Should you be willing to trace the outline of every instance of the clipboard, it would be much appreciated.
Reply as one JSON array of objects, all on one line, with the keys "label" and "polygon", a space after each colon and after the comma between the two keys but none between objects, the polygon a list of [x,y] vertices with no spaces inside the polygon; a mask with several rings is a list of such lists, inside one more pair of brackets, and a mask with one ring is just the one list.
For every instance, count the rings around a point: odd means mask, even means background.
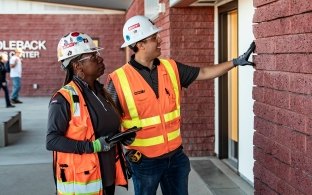
[{"label": "clipboard", "polygon": [[105,140],[109,143],[112,142],[117,142],[121,140],[128,135],[134,132],[136,132],[142,129],[142,127],[137,128],[136,126],[134,127],[133,127],[123,132],[118,133],[113,136],[112,136],[106,139],[108,140]]}]

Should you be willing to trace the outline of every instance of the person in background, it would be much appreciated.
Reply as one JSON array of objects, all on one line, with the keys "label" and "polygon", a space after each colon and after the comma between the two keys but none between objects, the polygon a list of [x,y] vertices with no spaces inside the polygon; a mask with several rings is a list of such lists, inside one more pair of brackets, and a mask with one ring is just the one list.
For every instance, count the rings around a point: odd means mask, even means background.
[{"label": "person in background", "polygon": [[21,58],[23,51],[21,48],[16,48],[15,51],[15,55],[10,58],[10,77],[12,81],[12,87],[11,102],[15,104],[20,103],[22,103],[23,102],[19,100],[19,93],[21,89],[21,85],[22,69],[22,60]]},{"label": "person in background", "polygon": [[142,127],[142,130],[138,132],[133,143],[128,146],[126,156],[129,159],[133,174],[132,176],[136,195],[155,195],[159,184],[163,195],[184,195],[188,194],[188,177],[191,169],[189,159],[183,151],[181,134],[180,129],[180,123],[181,87],[187,88],[193,81],[211,79],[221,76],[236,66],[253,65],[253,63],[248,61],[249,56],[255,50],[255,45],[253,42],[246,53],[230,61],[211,66],[199,67],[195,67],[183,64],[172,59],[162,59],[158,58],[161,54],[161,50],[160,46],[161,40],[158,33],[160,30],[146,16],[134,16],[127,20],[124,26],[123,31],[124,42],[121,48],[128,47],[134,52],[129,62],[109,75],[107,89],[118,107],[120,107],[122,114],[122,124],[125,130],[133,126]]},{"label": "person in background", "polygon": [[[99,53],[102,48],[95,47],[93,41],[89,35],[79,32],[71,32],[60,39],[57,49],[58,60],[62,63],[62,67],[66,72],[66,76],[64,86],[55,93],[51,100],[49,105],[48,128],[46,139],[46,149],[53,151],[53,169],[56,182],[57,194],[81,194],[104,195],[113,195],[115,191],[115,185],[127,187],[127,169],[123,152],[120,143],[116,143],[108,142],[108,137],[116,134],[120,131],[120,114],[116,108],[111,98],[102,85],[97,79],[104,74],[105,66],[102,58]],[[135,132],[120,140],[124,144],[130,144],[134,140]]]},{"label": "person in background", "polygon": [[6,107],[9,108],[16,107],[10,103],[9,93],[7,85],[8,84],[6,78],[7,70],[5,66],[8,60],[8,55],[5,53],[1,53],[0,56],[0,89],[2,88],[5,94]]}]

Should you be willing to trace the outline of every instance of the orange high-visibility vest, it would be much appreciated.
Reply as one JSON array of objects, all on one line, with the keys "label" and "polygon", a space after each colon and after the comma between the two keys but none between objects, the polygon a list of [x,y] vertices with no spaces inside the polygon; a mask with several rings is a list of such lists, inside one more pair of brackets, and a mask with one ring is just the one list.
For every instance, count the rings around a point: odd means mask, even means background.
[{"label": "orange high-visibility vest", "polygon": [[181,91],[180,82],[177,65],[173,60],[160,60],[161,64],[157,66],[158,76],[158,86],[159,98],[157,98],[153,90],[150,86],[144,79],[130,64],[126,64],[109,75],[114,85],[122,108],[124,113],[122,117],[122,125],[125,130],[135,126],[143,128],[136,133],[136,137],[133,143],[126,148],[130,149],[134,149],[139,151],[148,157],[157,157],[174,150],[182,144],[182,140],[180,132],[180,95]]},{"label": "orange high-visibility vest", "polygon": [[[58,152],[54,152],[54,160],[57,188],[58,194],[63,195],[85,194],[88,195],[102,195],[104,194],[103,190],[98,153],[84,154],[79,154]],[[94,131],[90,116],[83,97],[77,85],[72,80],[70,83],[60,89],[58,92],[62,94],[70,104],[71,118],[68,129],[65,136],[71,139],[85,141],[95,141]],[[120,158],[116,156],[116,179],[115,181],[116,185],[127,185],[127,181],[121,166]]]}]

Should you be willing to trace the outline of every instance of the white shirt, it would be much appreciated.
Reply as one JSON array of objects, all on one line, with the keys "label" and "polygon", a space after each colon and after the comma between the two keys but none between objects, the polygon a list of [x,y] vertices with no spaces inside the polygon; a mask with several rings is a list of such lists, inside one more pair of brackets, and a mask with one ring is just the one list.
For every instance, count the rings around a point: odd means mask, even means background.
[{"label": "white shirt", "polygon": [[15,67],[11,68],[13,67],[10,67],[10,77],[21,77],[22,73],[22,62],[21,58],[16,56],[12,56],[10,59],[10,65],[13,64],[15,64]]}]

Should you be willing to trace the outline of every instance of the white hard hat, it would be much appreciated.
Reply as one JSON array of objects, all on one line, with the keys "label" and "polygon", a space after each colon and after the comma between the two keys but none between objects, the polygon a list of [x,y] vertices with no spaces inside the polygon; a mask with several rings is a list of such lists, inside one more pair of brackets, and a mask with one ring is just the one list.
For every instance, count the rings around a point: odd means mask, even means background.
[{"label": "white hard hat", "polygon": [[93,41],[90,37],[90,36],[84,33],[76,32],[72,32],[62,37],[58,44],[57,49],[57,53],[58,61],[61,61],[65,69],[71,60],[79,55],[86,53],[89,53],[97,51],[103,49],[103,48],[96,47]]},{"label": "white hard hat", "polygon": [[123,28],[123,35],[124,41],[125,41],[121,47],[122,48],[126,47],[146,38],[160,31],[161,29],[156,27],[150,19],[144,16],[138,15],[139,16],[134,16],[129,19],[128,19]]}]

